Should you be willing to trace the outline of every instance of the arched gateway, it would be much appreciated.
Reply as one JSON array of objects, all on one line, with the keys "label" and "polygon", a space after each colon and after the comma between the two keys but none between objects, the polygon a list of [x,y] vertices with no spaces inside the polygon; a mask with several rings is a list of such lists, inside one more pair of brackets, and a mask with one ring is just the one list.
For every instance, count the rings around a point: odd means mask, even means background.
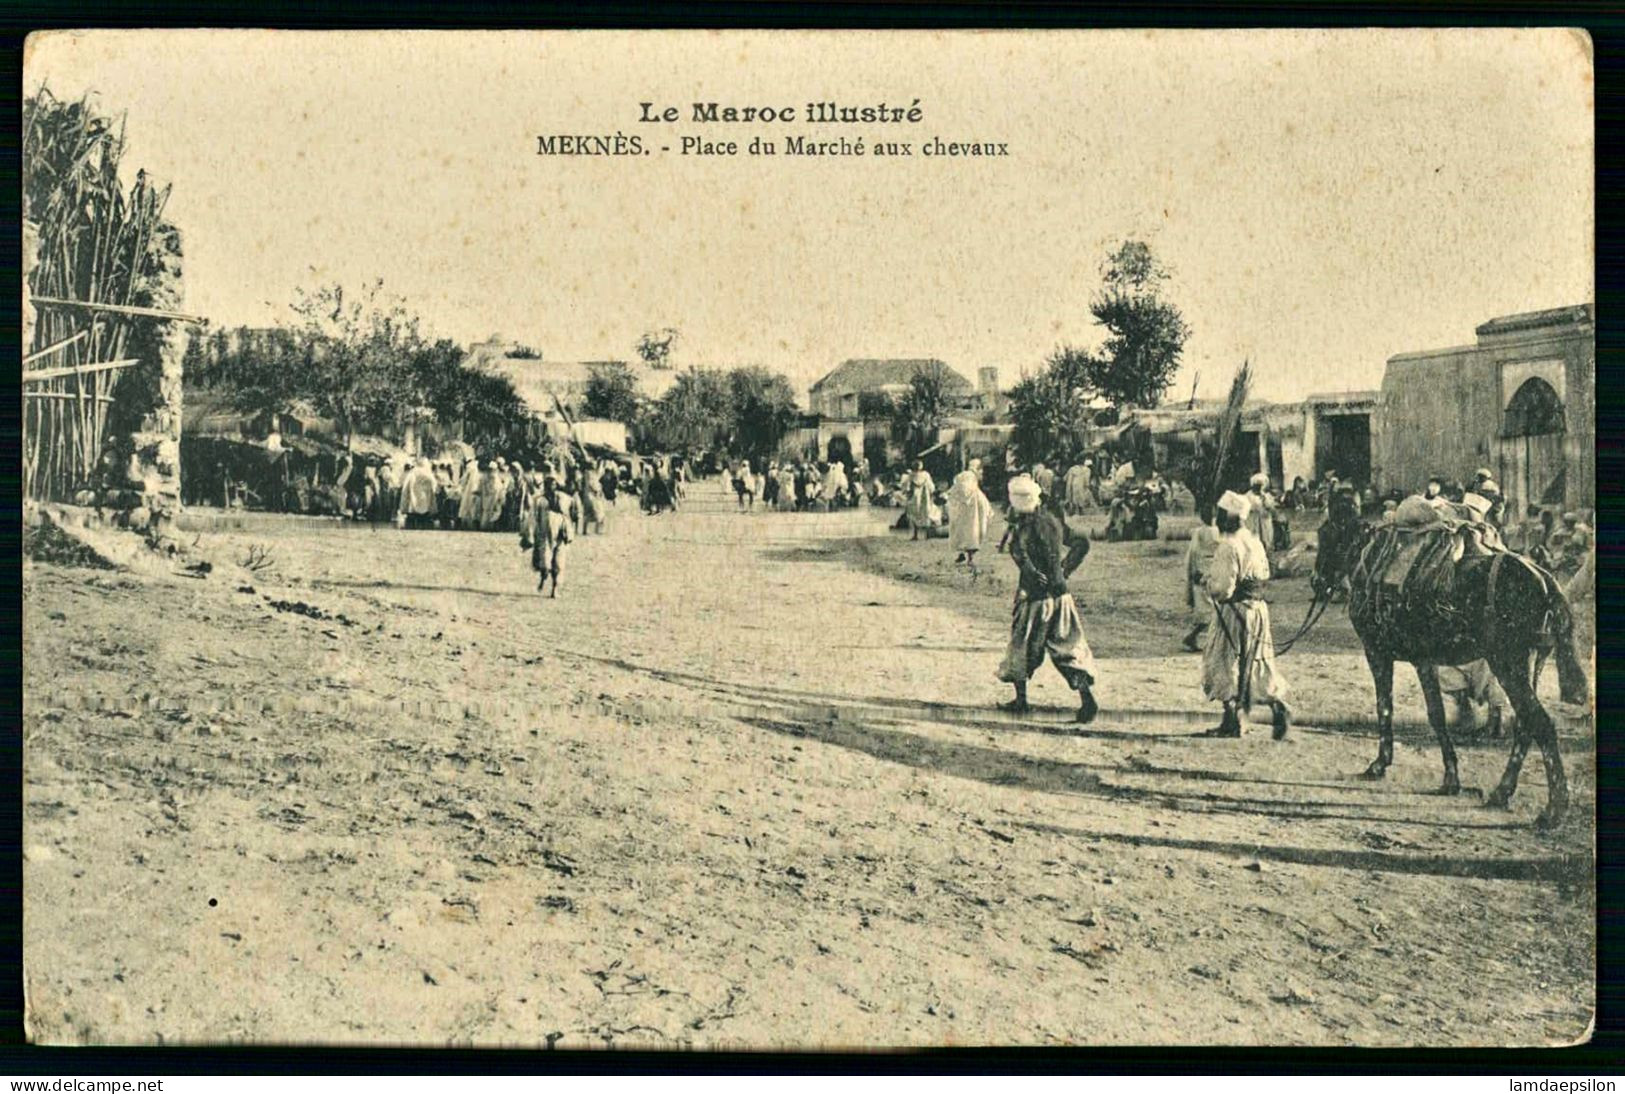
[{"label": "arched gateway", "polygon": [[1509,503],[1509,518],[1521,519],[1528,505],[1563,506],[1567,493],[1565,446],[1567,427],[1562,399],[1548,380],[1535,376],[1527,379],[1517,388],[1504,410],[1500,438],[1501,485]]}]

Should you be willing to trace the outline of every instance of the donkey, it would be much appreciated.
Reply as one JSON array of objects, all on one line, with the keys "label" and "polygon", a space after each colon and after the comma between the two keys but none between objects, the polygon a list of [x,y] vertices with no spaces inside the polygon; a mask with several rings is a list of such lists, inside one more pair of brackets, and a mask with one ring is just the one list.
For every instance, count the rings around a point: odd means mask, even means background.
[{"label": "donkey", "polygon": [[1403,598],[1381,596],[1382,564],[1398,534],[1386,528],[1360,525],[1357,532],[1334,535],[1317,556],[1314,585],[1318,596],[1347,584],[1349,617],[1362,643],[1375,685],[1380,749],[1363,776],[1381,779],[1393,761],[1393,670],[1396,660],[1413,664],[1423,691],[1429,722],[1439,742],[1445,772],[1439,794],[1460,793],[1456,754],[1448,726],[1436,667],[1485,659],[1516,711],[1515,733],[1507,767],[1485,805],[1504,809],[1515,792],[1523,763],[1532,742],[1540,745],[1547,778],[1547,803],[1536,823],[1542,829],[1558,825],[1568,811],[1568,791],[1553,722],[1535,692],[1546,658],[1555,655],[1564,702],[1586,703],[1590,685],[1574,649],[1572,616],[1566,599],[1552,575],[1520,556],[1502,551],[1466,556],[1454,563],[1448,598],[1422,591]]}]

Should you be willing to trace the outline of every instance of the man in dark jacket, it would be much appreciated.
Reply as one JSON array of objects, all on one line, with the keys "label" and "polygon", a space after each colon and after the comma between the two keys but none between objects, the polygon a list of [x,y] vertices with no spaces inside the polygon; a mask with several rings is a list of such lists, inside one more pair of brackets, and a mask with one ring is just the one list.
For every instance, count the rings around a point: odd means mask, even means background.
[{"label": "man in dark jacket", "polygon": [[1028,710],[1027,681],[1047,657],[1080,697],[1077,722],[1091,722],[1099,709],[1091,691],[1095,680],[1094,660],[1083,631],[1081,617],[1066,582],[1090,549],[1088,539],[1072,532],[1061,518],[1041,503],[1042,491],[1028,474],[1010,480],[1009,493],[1013,526],[1008,549],[1019,570],[1019,581],[1013,611],[1010,641],[998,676],[1015,687],[1015,699],[1000,708],[1017,714]]}]

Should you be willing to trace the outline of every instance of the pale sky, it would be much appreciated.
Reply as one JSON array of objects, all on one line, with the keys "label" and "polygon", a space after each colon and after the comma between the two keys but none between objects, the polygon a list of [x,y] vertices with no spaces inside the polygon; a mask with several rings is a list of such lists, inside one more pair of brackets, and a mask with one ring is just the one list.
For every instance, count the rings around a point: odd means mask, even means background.
[{"label": "pale sky", "polygon": [[[1176,273],[1167,290],[1193,330],[1175,393],[1222,394],[1242,357],[1254,361],[1257,395],[1275,400],[1376,385],[1391,354],[1471,342],[1475,325],[1500,314],[1586,302],[1594,297],[1592,69],[1587,39],[1564,30],[1399,32],[503,33],[96,32],[31,38],[24,87],[47,83],[59,97],[95,90],[104,109],[128,112],[128,165],[175,184],[168,214],[185,232],[187,308],[227,326],[275,322],[300,286],[381,278],[438,334],[472,343],[499,332],[558,360],[630,356],[643,330],[679,327],[678,364],[763,364],[788,374],[799,391],[848,356],[938,356],[970,378],[992,363],[1010,384],[1061,342],[1093,346],[1101,337],[1087,310],[1104,252],[1123,237],[1144,237]],[[798,107],[812,100],[907,105],[920,99],[920,125],[695,125],[687,120],[693,101]],[[790,157],[781,148],[790,135],[908,140],[912,159]],[[651,141],[654,155],[622,158],[537,156],[537,135],[619,133]],[[779,156],[700,159],[676,154],[680,136],[779,140]],[[928,138],[1007,142],[1008,159],[925,159],[917,153]],[[640,101],[680,106],[684,121],[672,126],[638,124]]]}]

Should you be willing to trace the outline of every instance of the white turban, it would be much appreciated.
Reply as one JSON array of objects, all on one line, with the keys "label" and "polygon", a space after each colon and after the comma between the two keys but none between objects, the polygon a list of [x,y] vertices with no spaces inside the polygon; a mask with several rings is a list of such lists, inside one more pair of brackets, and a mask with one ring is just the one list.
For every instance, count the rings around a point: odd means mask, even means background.
[{"label": "white turban", "polygon": [[1023,474],[1011,479],[1008,485],[1008,494],[1011,506],[1017,513],[1025,514],[1033,512],[1038,508],[1042,492],[1036,481],[1029,474]]},{"label": "white turban", "polygon": [[1233,516],[1238,520],[1245,520],[1250,510],[1250,503],[1246,497],[1227,490],[1217,502],[1217,508]]},{"label": "white turban", "polygon": [[1267,488],[1269,481],[1268,476],[1261,472],[1251,476],[1250,481],[1250,486],[1261,486]]}]

